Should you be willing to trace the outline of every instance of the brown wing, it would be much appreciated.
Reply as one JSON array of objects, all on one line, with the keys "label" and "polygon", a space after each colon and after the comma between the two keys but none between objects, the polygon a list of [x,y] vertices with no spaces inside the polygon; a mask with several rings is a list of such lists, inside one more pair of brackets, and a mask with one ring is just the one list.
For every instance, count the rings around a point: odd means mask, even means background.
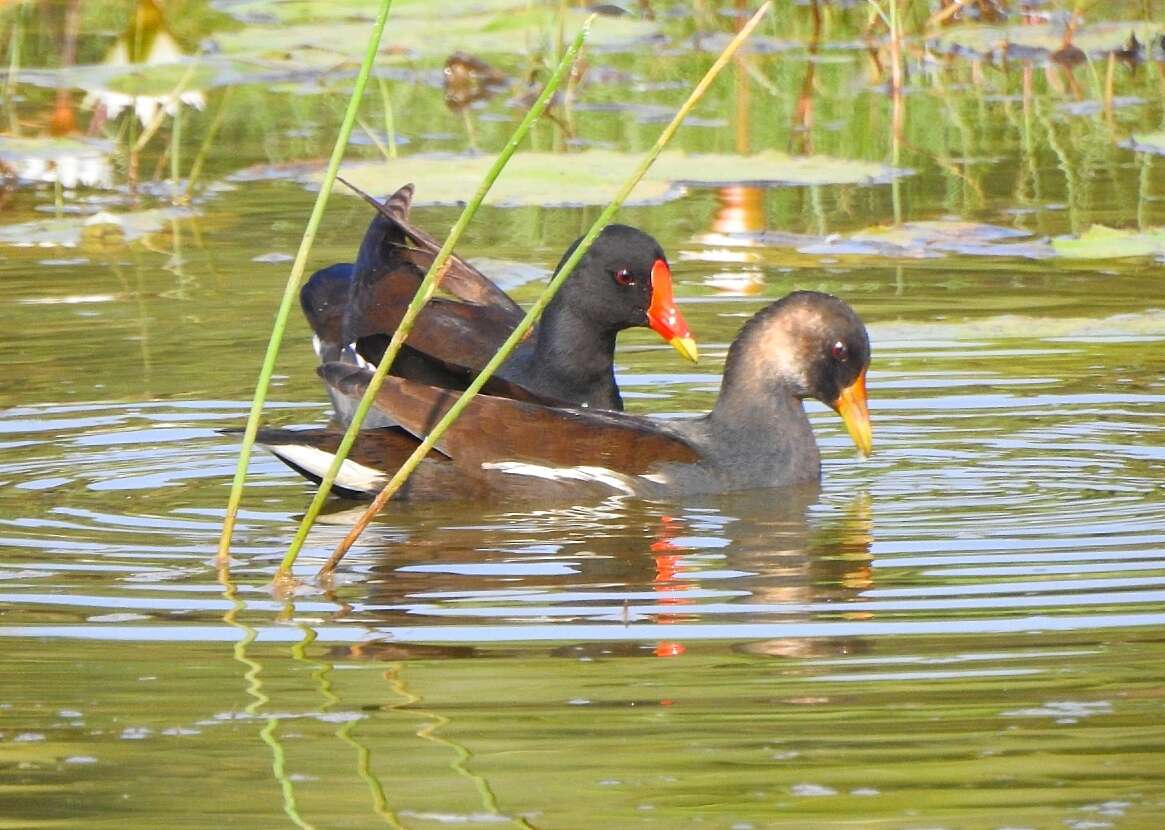
[{"label": "brown wing", "polygon": [[[663,423],[640,416],[597,410],[557,408],[486,395],[477,395],[441,439],[438,447],[459,465],[475,468],[486,462],[516,460],[556,466],[598,466],[631,475],[645,473],[661,462],[693,463],[700,457],[695,447]],[[425,436],[456,400],[459,393],[389,376],[377,395],[376,406],[414,435]],[[361,397],[371,375],[368,371],[338,362],[319,367],[322,376],[340,391],[355,397]]]},{"label": "brown wing", "polygon": [[[515,324],[510,314],[495,306],[477,306],[443,298],[433,298],[421,311],[406,342],[414,349],[449,366],[471,373],[479,371],[514,329]],[[352,341],[378,334],[391,335],[397,328],[420,283],[420,271],[398,267],[392,275],[382,279],[369,281],[349,299],[346,335]]]},{"label": "brown wing", "polygon": [[[410,183],[402,187],[382,204],[341,177],[336,178],[377,210],[378,214],[389,222],[403,238],[395,244],[414,249],[400,252],[421,270],[422,274],[428,270],[441,245],[425,231],[411,224],[407,219],[415,187]],[[445,274],[440,283],[441,289],[469,303],[495,308],[512,318],[511,329],[522,316],[521,308],[485,275],[454,253],[450,256]]]},{"label": "brown wing", "polygon": [[[363,238],[353,271],[344,311],[343,342],[361,342],[360,352],[377,363],[392,332],[396,330],[434,256],[437,245],[427,234],[409,225],[406,219],[414,188],[406,184],[382,205],[364,193],[359,194],[378,210]],[[518,307],[484,276],[460,260],[450,260],[449,275],[460,274],[465,280],[443,285],[464,288],[462,301],[439,297],[428,302],[415,322],[406,344],[423,358],[435,361],[437,370],[450,370],[454,376],[440,380],[441,385],[462,386],[479,371],[512,331],[522,314]],[[430,382],[438,382],[432,377],[407,371],[403,361],[393,368],[395,372]],[[518,397],[533,398],[528,392],[518,392]],[[412,247],[417,240],[425,247]],[[485,300],[484,304],[476,304],[475,299]]]}]

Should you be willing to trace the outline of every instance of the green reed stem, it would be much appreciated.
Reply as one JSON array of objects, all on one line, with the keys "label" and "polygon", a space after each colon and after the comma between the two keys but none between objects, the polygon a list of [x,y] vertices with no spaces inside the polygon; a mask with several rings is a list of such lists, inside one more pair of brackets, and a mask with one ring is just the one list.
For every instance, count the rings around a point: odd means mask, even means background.
[{"label": "green reed stem", "polygon": [[260,373],[245,430],[226,511],[218,551],[220,561],[227,557],[239,506],[250,456],[258,428],[259,418],[274,370],[276,359],[296,292],[302,276],[346,147],[348,143],[369,75],[376,56],[393,0],[382,0],[380,11],[374,23],[367,47],[317,198],[303,235],[284,290]]},{"label": "green reed stem", "polygon": [[180,151],[182,120],[182,106],[180,100],[174,114],[171,135],[170,168],[172,187],[174,196],[176,197],[180,173]]},{"label": "green reed stem", "polygon": [[[172,104],[175,108],[175,113],[179,112],[182,105],[181,96],[193,78],[196,65],[192,63],[188,68],[175,87],[159,106],[150,122],[143,130],[131,147],[131,153],[140,154],[152,139],[164,122],[167,110]],[[132,112],[136,112],[136,99]]]},{"label": "green reed stem", "polygon": [[[325,577],[333,571],[348,550],[375,516],[400,488],[432,448],[524,337],[603,229],[608,224],[717,76],[743,42],[748,37],[771,7],[770,1],[764,3],[724,50],[694,89],[634,172],[623,184],[613,200],[596,219],[573,252],[548,284],[542,293],[498,351],[376,497],[319,572],[318,577]],[[370,384],[361,405],[369,402],[370,393],[374,394]]]},{"label": "green reed stem", "polygon": [[378,77],[377,79],[384,109],[384,114],[386,137],[388,144],[388,153],[390,158],[397,158],[397,140],[396,136],[394,112],[388,85],[384,78]]},{"label": "green reed stem", "polygon": [[392,157],[387,146],[379,138],[363,118],[358,118],[357,123],[368,138],[386,160],[390,160]]},{"label": "green reed stem", "polygon": [[277,578],[286,578],[306,539],[308,533],[324,504],[341,466],[349,451],[389,369],[395,360],[419,313],[435,292],[453,249],[502,170],[512,156],[534,122],[543,112],[556,90],[568,73],[588,33],[595,14],[585,22],[540,95],[510,138],[455,224],[429,269],[401,320],[353,416],[352,420],[280,566]]},{"label": "green reed stem", "polygon": [[234,86],[227,86],[220,99],[218,108],[192,164],[188,176],[186,190],[187,197],[192,195],[214,141],[225,120],[228,102],[234,89]]},{"label": "green reed stem", "polygon": [[13,99],[18,82],[18,74],[21,63],[21,48],[23,43],[25,4],[19,4],[15,9],[9,45],[9,65],[3,91],[4,107],[9,116],[9,128],[12,136],[19,136],[20,132],[19,121]]}]

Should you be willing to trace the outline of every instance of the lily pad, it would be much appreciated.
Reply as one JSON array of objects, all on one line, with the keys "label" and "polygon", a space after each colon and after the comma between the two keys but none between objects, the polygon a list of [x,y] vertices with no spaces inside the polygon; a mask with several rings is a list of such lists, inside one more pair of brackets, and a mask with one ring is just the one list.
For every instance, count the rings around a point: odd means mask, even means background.
[{"label": "lily pad", "polygon": [[[765,151],[749,156],[720,154],[687,154],[678,151],[662,153],[648,173],[648,177],[684,184],[714,185],[749,184],[803,186],[845,184],[883,184],[896,178],[914,174],[912,170],[892,167],[874,162],[844,159],[822,155],[792,156],[776,151]],[[632,164],[638,163],[638,157],[630,157]]]},{"label": "lily pad", "polygon": [[[961,25],[944,30],[929,41],[939,51],[965,50],[986,54],[1003,45],[1050,54],[1063,46],[1064,26],[1050,23],[1025,25],[998,26],[978,25]],[[1124,46],[1130,35],[1134,33],[1142,44],[1152,43],[1159,30],[1159,25],[1144,21],[1089,23],[1077,29],[1072,36],[1072,44],[1091,55],[1119,49]]]},{"label": "lily pad", "polygon": [[180,87],[184,90],[203,89],[213,85],[219,72],[211,65],[194,65],[189,62],[146,65],[123,64],[89,68],[99,71],[104,75],[100,86],[92,80],[87,83],[79,84],[80,88],[96,89],[101,88],[126,95],[166,97]]},{"label": "lily pad", "polygon": [[[269,23],[292,24],[334,20],[370,22],[375,19],[377,7],[366,0],[237,0],[223,10],[243,23]],[[516,8],[525,9],[525,4],[517,4],[512,0],[465,0],[441,5],[437,13],[431,0],[394,0],[389,21],[416,16],[434,16],[451,17],[487,13],[495,13]]]},{"label": "lily pad", "polygon": [[[132,97],[165,98],[183,83],[188,104],[205,89],[224,85],[293,82],[338,73],[354,73],[366,46],[369,22],[376,9],[367,3],[259,0],[231,4],[228,10],[251,24],[233,31],[219,31],[208,41],[214,47],[197,56],[184,55],[171,38],[156,37],[156,46],[145,61],[130,61],[122,41],[118,41],[100,64],[21,70],[19,81],[47,88],[77,88],[89,92],[88,103],[100,99],[114,102],[116,110]],[[523,0],[476,0],[440,5],[420,0],[397,1],[384,33],[378,62],[382,72],[387,64],[422,60],[441,61],[453,52],[526,54],[534,43],[550,44],[557,35],[559,23],[558,3],[529,4]],[[591,49],[628,50],[661,35],[659,25],[630,16],[602,16],[594,22],[587,42]],[[564,16],[565,32],[577,31],[589,14],[573,9]]]},{"label": "lily pad", "polygon": [[[427,5],[425,13],[414,16],[398,16],[395,10],[382,36],[381,53],[406,58],[444,58],[453,52],[526,54],[532,39],[550,39],[557,31],[559,23],[557,8],[537,7],[531,9],[511,3],[509,9],[474,13],[445,14],[446,6]],[[367,39],[368,27],[366,22],[327,13],[317,20],[286,25],[251,25],[240,31],[216,35],[216,44],[221,53],[318,66],[322,64],[357,59],[362,55]],[[661,34],[657,24],[627,16],[612,17],[600,16],[593,25],[587,41],[590,48],[625,51]],[[576,32],[588,16],[585,12],[571,11],[565,15],[565,32]]]},{"label": "lily pad", "polygon": [[[99,64],[22,70],[19,77],[21,83],[50,89],[77,88],[98,98],[108,93],[125,97],[134,96],[167,99],[184,80],[185,97],[210,88],[249,83],[262,83],[270,87],[273,83],[321,76],[320,69],[289,64],[281,60],[269,63],[240,56],[238,60],[222,55],[205,55],[188,59],[181,63],[149,65],[139,64]],[[329,52],[331,67],[339,60]],[[192,64],[195,68],[187,74]]]},{"label": "lily pad", "polygon": [[[1008,257],[1040,260],[1049,258],[1104,259],[1165,255],[1165,227],[1136,231],[1094,226],[1080,237],[1034,238],[1026,231],[995,225],[962,221],[934,220],[871,228],[849,234],[816,239],[779,232],[745,235],[738,244],[752,245],[758,242],[773,247],[793,247],[800,253],[816,256],[857,256],[899,258],[932,258],[950,255]],[[729,238],[718,238],[718,244],[732,244]]]},{"label": "lily pad", "polygon": [[972,243],[983,243],[1020,238],[1030,236],[1026,231],[992,224],[955,220],[931,220],[910,222],[898,226],[881,226],[857,232],[851,238],[859,240],[873,240],[907,246],[922,244],[937,244],[957,242]]},{"label": "lily pad", "polygon": [[189,218],[194,212],[185,208],[168,207],[125,213],[112,213],[103,211],[87,217],[70,217],[46,219],[4,226],[0,226],[0,244],[16,247],[68,247],[91,246],[98,247],[121,246],[166,229],[172,220]]},{"label": "lily pad", "polygon": [[1154,132],[1154,133],[1134,134],[1127,140],[1119,145],[1138,152],[1145,152],[1160,155],[1165,155],[1165,131]]},{"label": "lily pad", "polygon": [[756,253],[749,259],[740,259],[739,249],[791,249],[811,257],[830,257],[849,256],[924,259],[952,255],[1007,257],[1039,260],[1053,258],[1056,254],[1047,238],[1033,238],[1028,231],[997,225],[957,220],[940,219],[905,223],[899,226],[877,226],[846,234],[832,234],[824,237],[778,230],[755,232],[721,232],[703,235],[698,241],[714,248],[690,256],[706,261],[756,261]]},{"label": "lily pad", "polygon": [[[772,151],[746,156],[709,154],[696,156],[673,151],[663,153],[632,194],[629,204],[657,203],[682,196],[685,185],[714,186],[743,183],[770,185],[874,184],[911,172],[869,162],[849,161],[821,156],[799,158]],[[494,186],[487,201],[498,206],[564,206],[606,204],[639,163],[639,155],[602,150],[591,150],[575,154],[525,153],[516,154]],[[494,160],[489,156],[424,155],[402,157],[389,164],[381,162],[345,166],[343,176],[369,193],[390,192],[407,180],[417,184],[416,204],[462,204]],[[315,185],[323,179],[318,169],[305,178]]]},{"label": "lily pad", "polygon": [[18,137],[0,136],[0,161],[15,172],[18,178],[28,181],[53,182],[59,181],[63,186],[71,188],[80,185],[91,187],[111,187],[113,178],[111,159],[115,147],[112,142],[98,139],[38,137]]},{"label": "lily pad", "polygon": [[990,224],[951,220],[933,220],[906,223],[899,226],[881,226],[867,229],[845,236],[836,236],[795,245],[800,253],[824,256],[854,255],[899,258],[933,258],[953,254],[973,256],[994,256],[1042,259],[1054,256],[1054,252],[1046,240],[1032,240],[1026,231]]},{"label": "lily pad", "polygon": [[[486,203],[503,207],[540,206],[572,206],[608,203],[624,178],[634,168],[635,157],[607,151],[592,151],[578,154],[521,153],[514,156],[492,188]],[[418,185],[414,204],[458,205],[466,201],[493,162],[492,156],[434,155],[400,157],[391,164],[381,162],[344,166],[342,176],[363,190],[375,194],[392,192],[404,182],[414,182]],[[644,179],[631,195],[628,204],[658,203],[679,195],[681,191],[667,182]],[[310,175],[310,183],[318,185],[322,177],[322,170]],[[347,188],[337,184],[337,192],[353,195]]]},{"label": "lily pad", "polygon": [[1068,258],[1085,259],[1106,259],[1148,256],[1165,253],[1165,228],[1159,228],[1137,231],[1112,228],[1100,225],[1094,225],[1079,238],[1063,237],[1052,240],[1052,245],[1058,255]]},{"label": "lily pad", "polygon": [[1030,344],[1033,340],[1062,341],[1102,338],[1108,342],[1141,342],[1165,339],[1165,311],[1155,310],[1100,316],[1060,316],[1006,313],[958,321],[878,321],[868,325],[871,337],[880,347],[901,348],[920,341],[927,343],[961,341],[998,342],[1005,339],[1018,339]]}]

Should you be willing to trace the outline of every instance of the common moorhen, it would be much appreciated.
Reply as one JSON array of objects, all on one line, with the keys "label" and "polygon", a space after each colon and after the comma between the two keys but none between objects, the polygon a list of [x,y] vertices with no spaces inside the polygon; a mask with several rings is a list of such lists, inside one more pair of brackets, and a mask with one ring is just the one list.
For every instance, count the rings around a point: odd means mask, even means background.
[{"label": "common moorhen", "polygon": [[[613,357],[617,333],[626,328],[648,325],[694,362],[698,353],[686,323],[675,305],[669,266],[660,245],[649,235],[627,225],[607,225],[544,312],[540,324],[501,367],[484,390],[488,394],[550,404],[623,409],[614,374]],[[414,187],[406,184],[383,205],[366,196],[379,211],[367,230],[354,265],[334,265],[314,274],[301,291],[301,306],[315,333],[316,350],[324,364],[347,356],[358,365],[376,365],[440,246],[407,219]],[[460,258],[454,256],[440,286],[455,298],[434,297],[420,314],[392,371],[395,375],[446,388],[463,389],[492,356],[522,318],[522,309],[484,275]],[[354,404],[329,387],[340,421],[348,421]],[[578,241],[562,256],[565,262]]]},{"label": "common moorhen", "polygon": [[[872,443],[865,384],[871,349],[865,327],[851,308],[839,298],[817,292],[795,292],[763,309],[744,325],[728,351],[720,393],[712,412],[693,420],[663,421],[631,414],[576,408],[559,408],[479,394],[444,436],[399,495],[414,498],[532,497],[545,499],[616,495],[662,497],[790,485],[819,479],[821,458],[802,401],[812,396],[838,411],[859,451],[869,454]],[[359,494],[378,490],[458,396],[453,392],[394,376],[381,388],[375,404],[399,425],[362,433],[336,482],[344,493]],[[260,430],[258,441],[291,466],[316,482],[331,459],[340,435],[324,430],[298,431]],[[329,363],[319,370],[339,392],[361,396],[371,373],[348,364]]]}]

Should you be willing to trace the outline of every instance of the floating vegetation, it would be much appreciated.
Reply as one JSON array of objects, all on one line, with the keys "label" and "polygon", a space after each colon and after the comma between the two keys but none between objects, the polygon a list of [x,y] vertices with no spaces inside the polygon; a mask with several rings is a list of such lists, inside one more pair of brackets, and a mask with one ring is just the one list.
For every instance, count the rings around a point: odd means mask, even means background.
[{"label": "floating vegetation", "polygon": [[852,255],[897,258],[925,258],[952,255],[1019,257],[1029,259],[1044,259],[1055,255],[1047,240],[1032,239],[1029,232],[997,225],[953,220],[932,220],[873,227],[845,236],[837,235],[818,241],[796,246],[799,252],[827,256]]},{"label": "floating vegetation", "polygon": [[113,183],[112,157],[115,151],[115,142],[102,139],[78,137],[20,137],[0,135],[0,163],[18,180],[34,182],[58,183],[64,187],[73,188],[79,185],[94,188],[110,188]]},{"label": "floating vegetation", "polygon": [[1157,155],[1165,155],[1165,131],[1159,131],[1150,133],[1134,134],[1127,140],[1121,143],[1121,146],[1139,152],[1151,153]]},{"label": "floating vegetation", "polygon": [[189,208],[164,207],[140,211],[116,213],[104,211],[86,217],[68,216],[0,226],[0,245],[15,247],[121,247],[157,233],[168,231],[173,221],[187,219],[196,214]]},{"label": "floating vegetation", "polygon": [[[779,186],[802,186],[836,184],[880,184],[913,172],[876,163],[832,158],[824,155],[797,157],[769,149],[750,156],[719,154],[688,154],[674,150],[662,154],[627,203],[631,204],[655,204],[683,196],[686,185],[706,187],[740,184]],[[508,164],[506,175],[496,183],[487,202],[499,207],[595,205],[607,203],[640,159],[634,154],[602,150],[589,150],[578,153],[525,153],[517,156]],[[418,182],[415,204],[461,204],[465,198],[465,182],[483,175],[491,160],[483,156],[434,154],[399,158],[392,164],[372,163],[345,166],[343,176],[361,189],[371,193],[391,192],[403,179]],[[303,179],[318,185],[319,173],[312,173]]]},{"label": "floating vegetation", "polygon": [[1098,225],[1094,225],[1077,238],[1061,237],[1052,240],[1051,245],[1057,255],[1068,258],[1081,259],[1103,259],[1148,256],[1165,256],[1165,228],[1152,228],[1139,231],[1119,229]]},{"label": "floating vegetation", "polygon": [[970,52],[982,55],[997,54],[1018,58],[1036,58],[1047,59],[1059,52],[1056,62],[1066,65],[1079,65],[1090,55],[1095,57],[1125,49],[1131,34],[1141,43],[1153,42],[1160,35],[1161,25],[1145,21],[1106,21],[1089,23],[1072,29],[1070,45],[1071,52],[1060,52],[1069,48],[1065,43],[1065,26],[1050,22],[1018,22],[1014,25],[962,25],[943,30],[927,40],[932,49],[942,52]]},{"label": "floating vegetation", "polygon": [[[413,3],[404,11],[394,11],[393,23],[385,32],[380,61],[404,63],[422,59],[444,59],[452,52],[528,54],[531,43],[550,44],[561,26],[575,32],[589,14],[573,9],[561,15],[555,6],[500,4],[492,12],[490,4],[451,4],[439,5]],[[334,66],[339,62],[356,59],[368,23],[334,11],[331,4],[298,4],[269,22],[215,35],[214,44],[221,55],[262,59],[271,67],[282,65],[300,68]],[[635,48],[663,33],[658,24],[628,15],[601,15],[594,25],[588,48],[622,51]],[[245,4],[231,8],[235,14],[246,13],[252,5],[283,8],[283,4]]]},{"label": "floating vegetation", "polygon": [[[1141,231],[1116,229],[1095,225],[1079,236],[1039,237],[1027,231],[998,225],[956,220],[933,220],[872,227],[851,233],[817,236],[776,231],[706,234],[699,240],[708,246],[790,248],[802,254],[827,258],[848,256],[899,259],[921,259],[951,256],[994,257],[1040,260],[1057,258],[1096,259],[1165,255],[1165,228],[1152,228]],[[686,258],[705,259],[700,254],[691,254]],[[725,259],[724,255],[714,255],[712,259]]]}]

